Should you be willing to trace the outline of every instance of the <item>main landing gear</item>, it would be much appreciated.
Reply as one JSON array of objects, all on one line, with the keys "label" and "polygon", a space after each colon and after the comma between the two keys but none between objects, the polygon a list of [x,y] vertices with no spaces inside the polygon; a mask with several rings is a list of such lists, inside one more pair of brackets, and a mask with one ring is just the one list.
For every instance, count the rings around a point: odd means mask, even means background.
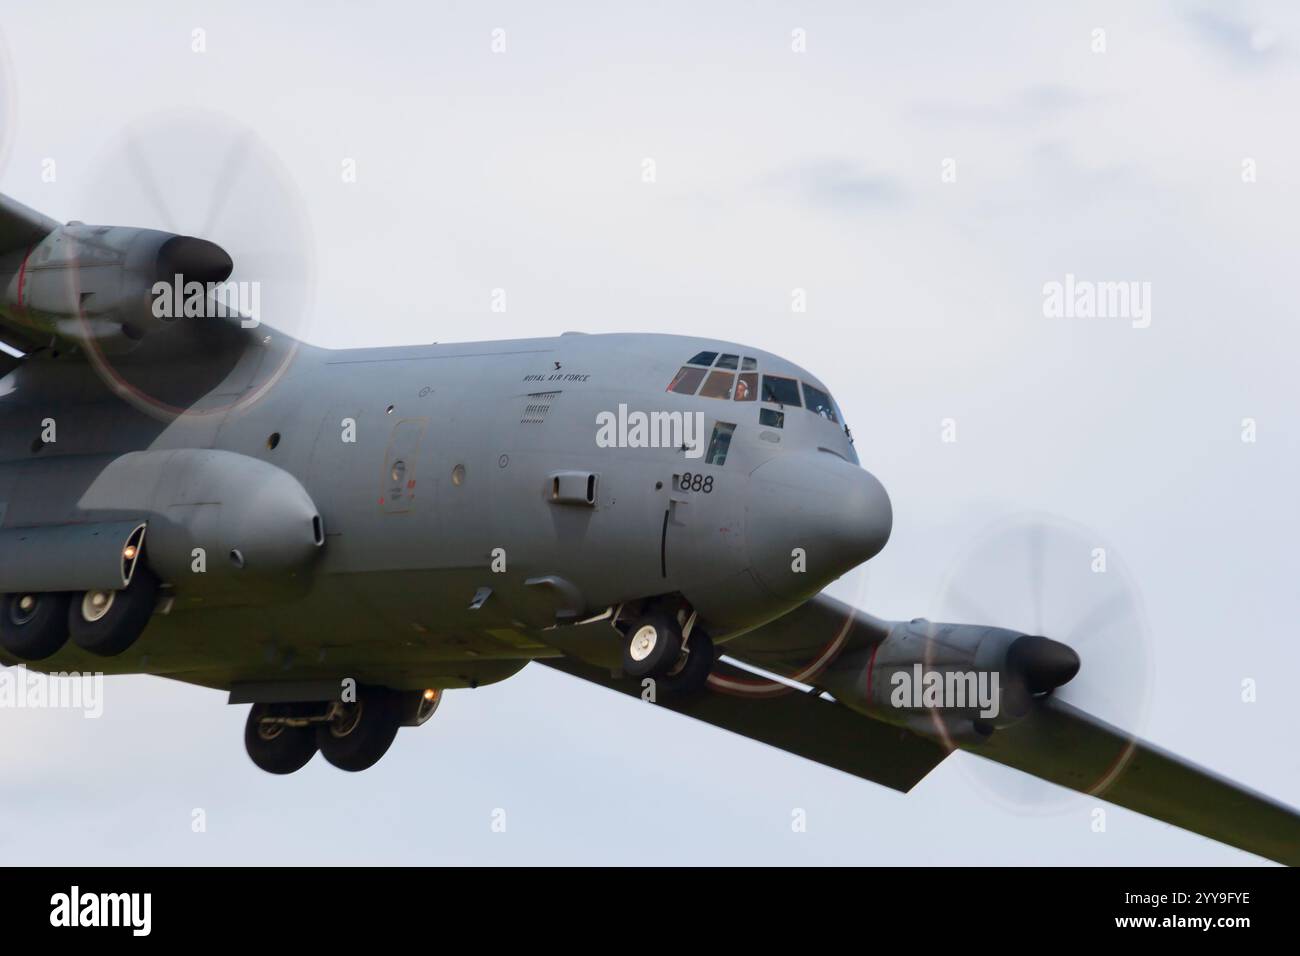
[{"label": "main landing gear", "polygon": [[122,654],[132,646],[145,630],[156,607],[160,585],[158,578],[146,566],[138,566],[127,588],[118,590],[48,593],[17,593],[0,596],[0,647],[15,657],[27,661],[40,661],[52,656],[62,649],[70,637],[76,646],[97,656],[110,657]]},{"label": "main landing gear", "polygon": [[0,645],[10,654],[25,661],[39,661],[51,656],[63,647],[69,637],[69,613],[70,595],[66,593],[29,594],[7,594],[0,598]]},{"label": "main landing gear", "polygon": [[249,756],[260,769],[275,774],[289,774],[301,769],[319,751],[331,765],[349,772],[363,771],[377,763],[389,749],[400,727],[421,725],[431,719],[441,700],[441,691],[431,689],[422,691],[397,691],[380,687],[360,687],[355,700],[317,703],[254,704],[245,727],[245,745]]},{"label": "main landing gear", "polygon": [[715,648],[709,636],[696,622],[696,615],[685,607],[676,609],[661,604],[650,606],[624,626],[619,624],[624,636],[623,669],[625,675],[637,680],[654,679],[657,692],[672,697],[683,697],[701,692],[706,685],[715,660]]},{"label": "main landing gear", "polygon": [[120,655],[130,648],[144,631],[157,605],[160,581],[148,567],[138,565],[128,587],[112,591],[89,591],[73,595],[70,603],[69,630],[73,643],[87,652],[107,657]]}]

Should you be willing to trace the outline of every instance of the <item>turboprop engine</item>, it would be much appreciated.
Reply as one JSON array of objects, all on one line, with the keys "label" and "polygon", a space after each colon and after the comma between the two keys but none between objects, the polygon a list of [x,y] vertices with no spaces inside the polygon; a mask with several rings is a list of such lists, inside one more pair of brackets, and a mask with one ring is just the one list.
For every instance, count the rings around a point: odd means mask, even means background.
[{"label": "turboprop engine", "polygon": [[886,638],[875,647],[839,658],[818,682],[846,706],[880,720],[898,724],[925,735],[957,741],[977,741],[1027,715],[1032,697],[1046,695],[1073,678],[1080,667],[1079,657],[1069,646],[1049,638],[996,627],[938,623],[918,619],[891,625]]},{"label": "turboprop engine", "polygon": [[56,227],[29,249],[11,252],[0,259],[0,281],[5,283],[0,299],[0,314],[30,329],[36,338],[55,336],[94,345],[107,354],[130,352],[142,339],[174,326],[177,318],[238,316],[247,311],[245,302],[232,302],[224,285],[234,268],[231,258],[220,246],[206,240],[149,229],[73,224]]}]

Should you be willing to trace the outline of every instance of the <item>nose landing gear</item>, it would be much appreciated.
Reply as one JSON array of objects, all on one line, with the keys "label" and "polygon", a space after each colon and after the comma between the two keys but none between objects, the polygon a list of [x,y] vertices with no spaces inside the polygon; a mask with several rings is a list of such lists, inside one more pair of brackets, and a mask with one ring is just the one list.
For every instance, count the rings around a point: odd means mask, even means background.
[{"label": "nose landing gear", "polygon": [[715,660],[714,646],[707,633],[697,625],[695,613],[684,608],[673,613],[661,607],[652,607],[621,628],[624,636],[623,669],[625,675],[636,680],[654,679],[657,692],[674,697],[682,697],[697,693],[704,689]]},{"label": "nose landing gear", "polygon": [[665,676],[676,665],[683,649],[683,635],[673,618],[663,614],[653,612],[636,619],[627,628],[623,659],[623,669],[627,676],[637,679]]}]

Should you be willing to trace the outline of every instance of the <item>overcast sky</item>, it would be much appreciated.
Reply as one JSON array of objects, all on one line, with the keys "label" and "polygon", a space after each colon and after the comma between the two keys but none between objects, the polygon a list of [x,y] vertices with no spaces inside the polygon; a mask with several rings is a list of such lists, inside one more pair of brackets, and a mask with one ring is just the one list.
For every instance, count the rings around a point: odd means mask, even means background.
[{"label": "overcast sky", "polygon": [[[1300,11],[1285,3],[1191,4],[648,3],[639,5],[488,3],[132,3],[130,12],[88,2],[7,3],[0,29],[0,190],[56,218],[197,230],[292,273],[297,332],[330,348],[613,330],[704,334],[772,350],[812,370],[830,386],[853,427],[862,460],[889,488],[897,517],[890,545],[840,590],[882,617],[943,616],[948,585],[1025,513],[1044,514],[1056,534],[1107,547],[1142,613],[1083,659],[1092,676],[1144,666],[1145,706],[1131,711],[1147,739],[1293,804],[1300,804],[1300,756],[1294,742],[1300,465],[1294,290],[1300,198]],[[101,720],[59,711],[0,711],[0,857],[7,863],[1056,863],[1246,864],[1254,858],[1116,808],[1094,833],[1091,799],[1070,798],[959,753],[905,796],[532,666],[502,685],[450,694],[432,724],[403,734],[380,766],[352,777],[317,761],[288,780],[256,772],[241,747],[245,709],[225,707],[223,694],[148,678],[111,679]],[[1066,279],[1150,283],[1149,320],[1046,317],[1043,286]],[[258,179],[222,190],[197,160],[249,133]],[[1025,608],[1021,579],[985,591],[989,611],[1014,624]],[[129,160],[131,141],[145,150],[168,225]],[[207,812],[207,833],[191,832],[192,809]],[[807,833],[791,832],[793,809],[807,811]],[[505,314],[489,311],[496,288],[509,294]],[[490,831],[495,809],[507,811],[506,833]],[[1257,701],[1242,702],[1242,681],[1256,681]]]}]

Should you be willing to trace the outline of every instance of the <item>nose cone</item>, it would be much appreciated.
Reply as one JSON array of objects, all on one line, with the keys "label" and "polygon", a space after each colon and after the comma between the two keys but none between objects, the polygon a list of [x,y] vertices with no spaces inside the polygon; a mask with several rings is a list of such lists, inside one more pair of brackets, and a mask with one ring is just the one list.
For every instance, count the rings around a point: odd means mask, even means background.
[{"label": "nose cone", "polygon": [[751,569],[767,589],[780,596],[810,593],[881,552],[892,531],[892,507],[887,493],[879,481],[868,472],[827,452],[783,454],[762,465],[750,476],[746,505],[746,540]]}]

